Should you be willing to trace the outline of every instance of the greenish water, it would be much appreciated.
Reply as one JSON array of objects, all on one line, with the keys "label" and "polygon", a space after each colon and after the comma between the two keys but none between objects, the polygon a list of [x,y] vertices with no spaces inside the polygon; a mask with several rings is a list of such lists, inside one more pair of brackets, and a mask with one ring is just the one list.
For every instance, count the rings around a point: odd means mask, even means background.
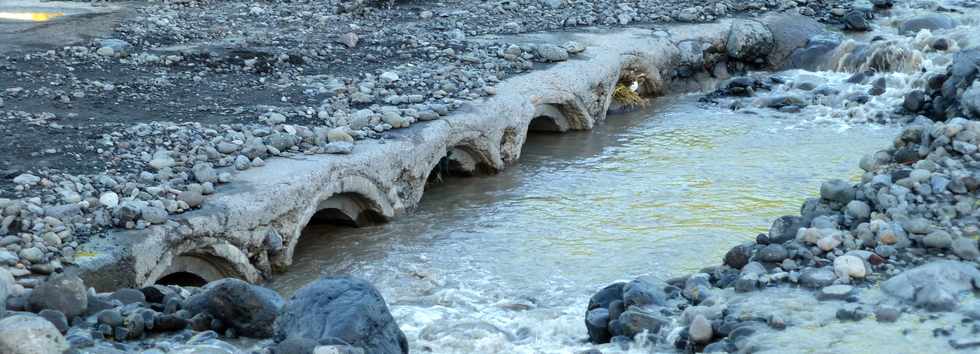
[{"label": "greenish water", "polygon": [[598,288],[616,280],[649,273],[665,279],[717,264],[729,248],[767,230],[774,217],[797,213],[805,197],[817,195],[821,180],[858,176],[857,163],[861,156],[888,145],[898,128],[869,125],[852,126],[803,114],[782,114],[771,110],[734,112],[697,103],[694,96],[659,99],[647,111],[611,117],[591,132],[576,132],[560,135],[531,135],[519,163],[498,175],[450,180],[427,190],[419,208],[382,225],[354,229],[325,225],[309,227],[297,248],[293,267],[267,285],[287,294],[322,275],[356,275],[373,281],[387,298],[414,351],[446,353],[495,352],[522,353],[566,353],[575,348],[586,348],[583,315],[586,299]]}]

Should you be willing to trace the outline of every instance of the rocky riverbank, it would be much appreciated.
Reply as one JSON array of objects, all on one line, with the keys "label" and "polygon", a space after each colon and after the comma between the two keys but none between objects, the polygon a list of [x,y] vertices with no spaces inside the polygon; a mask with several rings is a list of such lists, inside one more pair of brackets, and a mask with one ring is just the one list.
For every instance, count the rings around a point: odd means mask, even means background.
[{"label": "rocky riverbank", "polygon": [[[576,42],[524,43],[508,41],[505,36],[539,30],[572,30],[586,26],[620,27],[675,22],[705,22],[732,15],[754,15],[773,10],[808,16],[840,26],[850,6],[829,2],[715,2],[685,1],[666,4],[652,1],[608,2],[528,1],[498,3],[449,2],[437,8],[425,3],[401,2],[392,7],[362,1],[348,2],[296,1],[271,3],[174,1],[133,5],[112,13],[121,18],[117,26],[89,42],[31,50],[20,47],[4,48],[0,69],[0,129],[7,137],[0,147],[11,154],[0,163],[0,208],[2,212],[0,261],[27,288],[44,278],[98,252],[82,247],[112,230],[142,230],[159,225],[174,225],[178,216],[201,207],[213,194],[225,190],[239,172],[264,166],[270,159],[352,153],[358,142],[392,139],[392,130],[442,118],[469,102],[496,94],[496,86],[508,77],[577,57],[586,47]],[[733,63],[709,69],[720,78],[742,68]],[[52,22],[47,29],[76,20],[70,15]]]},{"label": "rocky riverbank", "polygon": [[406,338],[394,321],[380,293],[366,281],[354,278],[324,278],[306,285],[287,300],[273,291],[235,279],[224,279],[210,283],[200,288],[156,285],[140,289],[123,288],[109,293],[97,293],[76,276],[54,275],[31,292],[13,292],[13,277],[7,272],[0,269],[0,299],[6,300],[6,312],[0,323],[0,352],[24,354],[79,353],[265,353],[274,354],[329,353],[408,353]]},{"label": "rocky riverbank", "polygon": [[[812,17],[841,28],[857,30],[871,26],[869,11],[822,1],[745,3],[524,1],[495,3],[450,2],[446,7],[408,1],[387,9],[362,0],[340,4],[306,1],[274,3],[173,1],[142,6],[110,36],[79,45],[8,54],[0,60],[0,79],[9,84],[0,95],[1,130],[10,137],[1,146],[14,154],[4,164],[0,262],[11,316],[0,322],[4,344],[16,351],[74,348],[79,351],[187,350],[239,351],[243,345],[259,352],[406,352],[406,343],[375,289],[357,280],[329,279],[310,284],[287,301],[265,289],[226,279],[201,288],[158,285],[98,294],[62,270],[93,256],[83,246],[116,230],[153,230],[142,244],[137,232],[106,240],[157,246],[132,251],[161,254],[134,261],[130,254],[103,265],[105,270],[138,261],[140,282],[154,282],[174,269],[192,272],[213,265],[191,256],[185,264],[174,260],[181,256],[221,255],[248,270],[236,274],[254,281],[271,274],[272,264],[285,265],[299,232],[279,233],[272,227],[295,221],[278,218],[261,225],[243,210],[255,206],[255,195],[283,197],[276,189],[247,190],[274,183],[255,171],[285,161],[323,162],[308,157],[372,152],[369,159],[346,159],[368,167],[392,153],[418,154],[422,142],[449,157],[443,134],[486,118],[466,116],[475,102],[495,102],[487,97],[528,94],[513,117],[556,116],[585,129],[603,118],[622,70],[647,69],[627,81],[660,94],[666,85],[726,79],[733,73],[778,63],[768,59],[807,44],[794,59],[803,62],[826,55],[827,41],[799,42],[787,22],[736,21],[698,27],[710,35],[676,37],[668,30],[643,32],[654,43],[636,47],[670,54],[624,59],[569,40],[522,42],[512,35],[534,30],[574,29],[580,26],[661,26],[666,21],[702,22],[733,14],[752,16],[771,10]],[[857,188],[838,182],[828,184],[828,199],[811,201],[801,218],[780,220],[809,227],[800,240],[765,239],[737,250],[747,263],[671,282],[671,297],[650,278],[605,290],[624,305],[597,296],[596,304],[606,311],[607,334],[593,327],[596,341],[611,340],[625,318],[633,335],[662,319],[640,310],[646,305],[663,303],[671,316],[683,315],[681,303],[712,306],[714,289],[751,290],[808,276],[834,281],[837,260],[868,278],[892,273],[929,260],[926,239],[937,242],[958,255],[969,247],[970,230],[947,228],[939,212],[923,216],[936,203],[951,207],[959,222],[974,210],[962,197],[972,193],[962,166],[945,164],[966,159],[977,127],[966,121],[953,120],[908,134],[954,131],[912,141],[869,159],[869,180]],[[507,78],[598,57],[611,66],[579,74],[600,83],[586,102],[572,94],[530,95],[541,87],[515,85],[521,92],[500,92]],[[946,113],[974,112],[966,90],[976,75],[953,64],[946,79],[908,99],[907,109],[945,120]],[[751,331],[740,316],[725,331],[712,325],[719,317],[711,313],[691,317],[691,325],[662,337],[670,345],[732,349]],[[873,45],[852,47],[848,70],[891,70],[892,52],[878,52]],[[494,168],[516,160],[524,132],[511,131],[492,140]],[[805,98],[767,98],[758,105],[788,113],[805,108],[819,92]],[[402,210],[420,197],[422,189],[391,188],[380,194]],[[383,177],[425,185],[429,160]],[[734,80],[726,95],[779,87],[778,77],[770,82]],[[232,206],[215,214],[192,213],[230,191]],[[360,186],[361,181],[311,173],[315,178],[298,180]],[[855,284],[821,288],[825,296],[851,298]],[[230,215],[245,220],[239,229],[217,229]],[[793,325],[793,318],[766,317],[767,326]],[[849,98],[846,107],[875,100],[870,93]],[[816,21],[792,21],[808,37]],[[928,226],[912,230],[902,223],[922,217]],[[602,310],[590,309],[590,322],[601,328]],[[881,255],[880,243],[910,257]],[[458,139],[478,140],[484,131],[474,128]],[[235,343],[239,337],[269,338],[254,344]],[[37,341],[17,342],[19,333],[36,334]],[[845,308],[844,318],[858,318],[862,311]],[[451,114],[465,118],[426,126],[421,121],[448,121]],[[935,192],[934,178],[950,192]],[[928,186],[933,199],[917,199]],[[389,217],[395,206],[376,207]],[[819,273],[804,273],[806,267],[823,267]],[[969,283],[952,281],[954,291]],[[576,82],[557,89],[593,84]]]},{"label": "rocky riverbank", "polygon": [[[841,352],[893,351],[859,344],[813,343],[804,337],[813,331],[840,329],[844,323],[860,322],[860,331],[891,336],[903,350],[935,352],[976,351],[980,344],[977,339],[980,304],[976,295],[980,287],[980,261],[977,199],[980,121],[976,101],[980,86],[980,56],[975,39],[949,31],[957,21],[940,14],[892,20],[900,36],[916,37],[913,41],[877,36],[868,44],[813,39],[805,52],[824,46],[816,57],[832,69],[843,65],[857,71],[846,82],[870,86],[867,92],[842,92],[802,75],[787,81],[784,76],[735,79],[725,88],[704,98],[706,102],[724,103],[735,109],[751,106],[794,113],[813,105],[836,106],[837,112],[867,112],[867,104],[889,102],[892,106],[874,116],[852,115],[859,122],[902,122],[906,127],[888,148],[866,156],[858,164],[864,172],[858,183],[837,179],[822,183],[819,196],[805,201],[799,215],[782,216],[752,242],[731,248],[720,264],[684,277],[663,280],[650,275],[604,287],[590,299],[584,322],[593,343],[617,343],[620,347],[645,346],[695,352],[781,352],[811,344]],[[896,95],[895,88],[887,88],[896,99],[875,101],[898,76],[908,85]],[[867,53],[872,50],[892,53],[877,60],[853,60],[852,53]],[[734,95],[753,97],[748,99],[725,99]]]}]

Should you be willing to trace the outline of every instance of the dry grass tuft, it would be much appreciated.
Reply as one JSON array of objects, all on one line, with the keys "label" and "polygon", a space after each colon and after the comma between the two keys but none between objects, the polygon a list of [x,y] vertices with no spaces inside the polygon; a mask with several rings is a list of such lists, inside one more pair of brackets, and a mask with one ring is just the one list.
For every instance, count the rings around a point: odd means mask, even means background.
[{"label": "dry grass tuft", "polygon": [[640,95],[632,88],[623,82],[619,82],[616,86],[613,95],[614,100],[621,105],[629,107],[644,107],[648,105],[649,101]]}]

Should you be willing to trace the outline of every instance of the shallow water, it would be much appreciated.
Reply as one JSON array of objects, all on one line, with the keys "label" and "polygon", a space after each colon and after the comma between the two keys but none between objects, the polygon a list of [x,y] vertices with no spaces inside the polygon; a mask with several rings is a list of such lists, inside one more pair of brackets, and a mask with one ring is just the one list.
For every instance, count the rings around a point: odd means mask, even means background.
[{"label": "shallow water", "polygon": [[774,217],[797,213],[804,198],[815,195],[823,179],[860,176],[856,166],[862,155],[886,146],[898,128],[863,124],[853,127],[803,114],[780,114],[770,110],[733,111],[698,103],[694,95],[659,99],[646,111],[611,117],[592,132],[531,135],[519,163],[498,175],[451,180],[428,189],[417,209],[382,225],[354,229],[325,225],[309,227],[297,247],[294,266],[267,285],[287,294],[322,275],[353,275],[369,279],[383,292],[414,351],[451,352],[563,352],[586,347],[583,314],[588,297],[598,288],[615,280],[648,273],[663,278],[685,274],[717,263],[728,248],[767,230]]},{"label": "shallow water", "polygon": [[66,15],[62,12],[40,11],[22,11],[6,10],[0,9],[0,21],[6,20],[11,21],[43,22],[49,21]]}]

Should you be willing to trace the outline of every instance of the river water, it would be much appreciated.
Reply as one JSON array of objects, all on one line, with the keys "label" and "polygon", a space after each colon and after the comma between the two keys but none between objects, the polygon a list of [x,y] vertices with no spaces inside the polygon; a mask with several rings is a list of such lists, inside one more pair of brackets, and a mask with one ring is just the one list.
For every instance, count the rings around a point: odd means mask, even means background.
[{"label": "river water", "polygon": [[719,262],[722,255],[731,247],[767,230],[774,217],[797,213],[804,198],[817,194],[820,182],[829,178],[858,178],[857,161],[864,154],[886,146],[898,128],[866,124],[853,126],[804,114],[785,114],[766,109],[733,111],[697,101],[696,95],[656,99],[648,110],[610,117],[591,132],[530,135],[519,163],[497,175],[455,179],[429,187],[417,209],[386,224],[360,228],[317,225],[309,226],[296,249],[294,266],[267,285],[287,295],[323,275],[352,275],[369,279],[382,291],[415,352],[461,353],[484,352],[567,352],[575,348],[586,348],[583,315],[587,300],[596,289],[613,281],[650,273],[663,278],[682,275]]},{"label": "river water", "polygon": [[[286,295],[321,276],[352,275],[370,280],[383,293],[414,352],[455,353],[569,353],[589,348],[583,318],[588,298],[603,285],[648,274],[664,279],[718,264],[726,250],[765,231],[777,216],[797,214],[804,199],[818,195],[820,182],[833,178],[859,180],[858,159],[888,146],[901,127],[886,122],[909,90],[923,87],[927,72],[942,71],[949,62],[949,53],[929,49],[931,42],[941,34],[963,49],[977,44],[975,10],[952,14],[960,26],[940,33],[922,32],[915,36],[901,36],[896,29],[904,18],[933,13],[926,5],[898,8],[875,22],[874,32],[853,37],[858,42],[882,36],[899,52],[892,73],[875,74],[886,79],[888,91],[859,105],[851,98],[869,91],[871,79],[861,84],[846,83],[850,73],[792,71],[777,73],[786,83],[763,95],[801,95],[810,104],[795,114],[763,107],[764,98],[743,100],[739,110],[729,110],[730,100],[718,104],[700,103],[696,94],[659,98],[644,110],[609,117],[592,131],[530,135],[518,163],[497,175],[450,179],[428,187],[418,208],[381,225],[358,228],[311,224],[300,241],[290,270],[265,284]],[[902,328],[915,328],[914,335],[897,338],[898,329],[838,323],[809,296],[786,295],[794,290],[769,290],[778,301],[760,306],[779,307],[802,322],[786,331],[760,336],[769,349],[793,347],[794,352],[921,352],[945,346],[939,339],[932,340],[924,328],[934,328],[908,320]],[[830,64],[827,68],[853,72],[867,68]],[[824,97],[805,86],[831,89]],[[603,352],[622,351],[607,344]]]}]

